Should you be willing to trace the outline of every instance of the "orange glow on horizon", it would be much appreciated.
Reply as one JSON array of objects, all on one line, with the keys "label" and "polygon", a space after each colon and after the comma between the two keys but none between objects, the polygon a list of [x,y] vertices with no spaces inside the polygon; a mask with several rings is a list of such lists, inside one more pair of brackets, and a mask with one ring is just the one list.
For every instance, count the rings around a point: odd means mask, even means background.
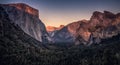
[{"label": "orange glow on horizon", "polygon": [[63,16],[65,15],[60,15],[56,16],[58,15],[54,16],[44,15],[40,15],[39,17],[45,25],[46,27],[49,26],[59,27],[61,25],[67,25],[73,22],[74,22],[85,19],[88,20],[90,19],[90,15],[81,15],[81,16],[79,15],[75,15],[71,16],[67,15]]}]

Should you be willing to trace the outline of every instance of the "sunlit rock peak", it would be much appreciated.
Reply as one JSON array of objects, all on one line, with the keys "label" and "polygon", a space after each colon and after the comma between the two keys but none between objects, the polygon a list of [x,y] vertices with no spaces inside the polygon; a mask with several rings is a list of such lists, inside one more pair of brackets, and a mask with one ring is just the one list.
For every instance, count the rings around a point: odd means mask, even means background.
[{"label": "sunlit rock peak", "polygon": [[17,8],[18,9],[26,12],[27,13],[32,14],[30,15],[34,15],[38,17],[39,17],[39,11],[36,9],[26,4],[22,3],[14,3],[10,4],[3,4],[7,6],[12,6]]}]

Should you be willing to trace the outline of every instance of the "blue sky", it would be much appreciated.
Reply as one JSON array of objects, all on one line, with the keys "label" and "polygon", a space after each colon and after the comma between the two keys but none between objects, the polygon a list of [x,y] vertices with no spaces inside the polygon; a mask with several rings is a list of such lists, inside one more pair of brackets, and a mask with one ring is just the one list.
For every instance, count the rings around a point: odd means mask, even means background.
[{"label": "blue sky", "polygon": [[84,19],[88,19],[86,20],[90,19],[91,16],[94,11],[98,11],[103,12],[105,10],[110,11],[114,13],[116,13],[120,12],[120,6],[119,8],[120,4],[119,5],[120,1],[120,0],[1,0],[0,3],[25,3],[39,10],[40,19],[44,22],[46,26],[58,26],[62,24],[62,25],[66,25],[72,22]]}]

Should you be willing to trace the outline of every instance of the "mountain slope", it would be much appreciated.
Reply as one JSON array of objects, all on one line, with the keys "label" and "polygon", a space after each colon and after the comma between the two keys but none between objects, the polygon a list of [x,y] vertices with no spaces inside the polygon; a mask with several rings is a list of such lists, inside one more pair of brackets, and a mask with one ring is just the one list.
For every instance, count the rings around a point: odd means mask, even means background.
[{"label": "mountain slope", "polygon": [[[61,42],[66,43],[68,42],[69,43],[74,43],[76,38],[76,36],[79,30],[80,26],[86,27],[83,25],[87,23],[87,20],[83,20],[81,21],[71,23],[59,30],[54,34],[53,38],[52,38],[54,42],[59,43],[63,43]],[[81,32],[86,31],[85,29],[82,29]],[[84,33],[83,35],[85,35]]]},{"label": "mountain slope", "polygon": [[1,4],[0,6],[3,7],[8,14],[9,18],[13,21],[10,23],[13,23],[17,25],[25,32],[36,39],[41,42],[48,42],[49,38],[48,34],[46,30],[45,26],[39,18],[39,14],[38,10],[31,7],[23,3],[17,3],[15,4]]},{"label": "mountain slope", "polygon": [[88,20],[83,20],[76,22],[72,22],[74,23],[69,24],[60,30],[55,33],[57,34],[54,34],[53,39],[54,42],[66,42],[70,43],[71,42],[76,44],[76,45],[80,44],[91,45],[93,43],[100,43],[101,41],[101,39],[111,38],[111,37],[119,34],[120,30],[120,16],[118,12],[118,14],[114,14],[110,12],[106,11],[103,12],[103,13],[96,11],[95,11],[91,17],[90,20],[86,21]]}]

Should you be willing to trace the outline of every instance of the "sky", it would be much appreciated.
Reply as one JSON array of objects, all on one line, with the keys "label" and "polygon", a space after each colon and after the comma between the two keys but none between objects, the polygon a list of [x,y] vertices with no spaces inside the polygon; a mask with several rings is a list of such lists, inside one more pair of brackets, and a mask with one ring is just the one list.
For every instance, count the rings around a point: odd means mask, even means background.
[{"label": "sky", "polygon": [[120,0],[0,0],[0,3],[25,3],[39,10],[39,17],[46,26],[54,26],[59,27],[61,25],[66,25],[73,22],[85,19],[88,20],[89,20],[92,15],[92,14],[94,11],[98,11],[103,12],[105,10],[115,13],[116,13],[120,12]]}]

